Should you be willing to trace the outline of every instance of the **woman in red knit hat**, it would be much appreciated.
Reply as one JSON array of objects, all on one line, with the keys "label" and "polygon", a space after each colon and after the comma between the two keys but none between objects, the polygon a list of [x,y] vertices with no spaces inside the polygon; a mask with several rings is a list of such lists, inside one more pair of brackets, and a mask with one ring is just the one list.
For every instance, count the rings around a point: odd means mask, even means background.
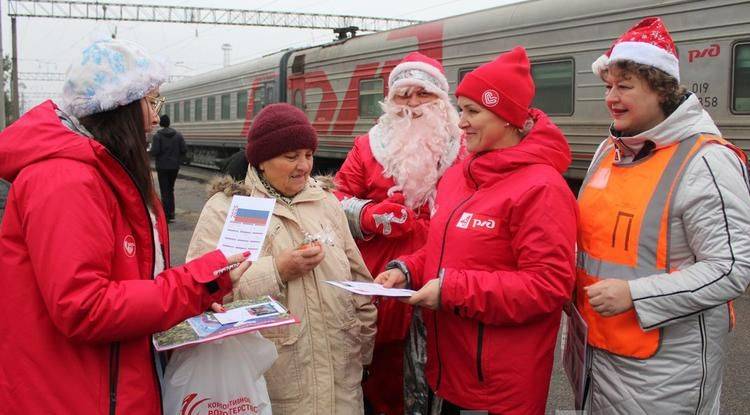
[{"label": "woman in red knit hat", "polygon": [[[334,280],[373,282],[351,234],[345,214],[330,185],[310,177],[314,153],[318,142],[317,135],[304,112],[288,103],[267,105],[255,118],[249,132],[246,153],[249,166],[244,182],[238,182],[227,177],[213,184],[213,194],[203,209],[188,249],[188,259],[210,251],[218,242],[233,194],[274,198],[276,202],[268,233],[259,258],[234,283],[233,300],[270,295],[280,300],[301,323],[263,330],[261,334],[276,344],[279,357],[265,376],[274,414],[317,414],[321,415],[362,413],[364,409],[361,384],[363,367],[371,362],[375,331],[376,310],[369,297],[357,296],[324,282]],[[307,235],[322,235],[324,243],[307,243]]]},{"label": "woman in red knit hat", "polygon": [[387,286],[410,286],[419,291],[409,299],[410,304],[424,308],[427,333],[427,375],[430,386],[437,398],[433,400],[433,413],[457,414],[463,409],[486,410],[491,413],[514,414],[544,414],[562,306],[570,299],[574,281],[576,222],[577,211],[574,197],[561,175],[572,161],[566,138],[541,110],[529,109],[535,90],[525,49],[518,47],[466,75],[456,91],[468,157],[447,171],[439,184],[436,203],[437,211],[431,220],[427,242],[423,249],[412,255],[399,258],[400,266],[383,273],[375,280]]}]

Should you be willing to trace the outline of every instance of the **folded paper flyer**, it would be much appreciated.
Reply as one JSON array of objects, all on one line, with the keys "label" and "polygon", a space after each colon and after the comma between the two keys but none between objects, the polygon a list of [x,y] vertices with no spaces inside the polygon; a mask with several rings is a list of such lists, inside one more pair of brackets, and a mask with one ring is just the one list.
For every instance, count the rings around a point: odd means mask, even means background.
[{"label": "folded paper flyer", "polygon": [[411,297],[416,291],[408,289],[386,288],[379,284],[375,283],[370,283],[350,281],[324,281],[327,283],[332,285],[359,295],[372,296],[399,297]]}]

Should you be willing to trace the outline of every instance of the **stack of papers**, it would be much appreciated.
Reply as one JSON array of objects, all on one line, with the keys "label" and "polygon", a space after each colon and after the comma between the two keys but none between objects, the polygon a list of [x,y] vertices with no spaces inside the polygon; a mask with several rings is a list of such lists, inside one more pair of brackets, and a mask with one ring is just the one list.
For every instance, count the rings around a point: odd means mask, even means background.
[{"label": "stack of papers", "polygon": [[282,304],[268,296],[264,296],[254,300],[237,301],[224,306],[230,310],[223,313],[207,312],[191,318],[164,332],[158,333],[153,336],[153,342],[157,351],[169,350],[193,344],[202,343],[255,330],[295,323],[300,323],[295,317],[289,314]]}]

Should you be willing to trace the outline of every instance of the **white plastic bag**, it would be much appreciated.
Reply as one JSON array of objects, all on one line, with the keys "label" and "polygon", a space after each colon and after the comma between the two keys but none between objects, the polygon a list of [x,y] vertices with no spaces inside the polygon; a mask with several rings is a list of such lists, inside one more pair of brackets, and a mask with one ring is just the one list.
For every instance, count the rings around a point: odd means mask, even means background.
[{"label": "white plastic bag", "polygon": [[275,345],[257,332],[252,332],[176,350],[173,354],[165,370],[163,390],[164,415],[270,415],[272,411],[265,380],[263,375],[272,365],[278,356]]}]

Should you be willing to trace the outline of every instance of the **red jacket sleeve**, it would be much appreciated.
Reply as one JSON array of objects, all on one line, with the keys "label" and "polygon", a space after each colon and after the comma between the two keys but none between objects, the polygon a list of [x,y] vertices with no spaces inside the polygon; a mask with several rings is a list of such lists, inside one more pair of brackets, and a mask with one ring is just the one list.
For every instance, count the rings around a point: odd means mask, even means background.
[{"label": "red jacket sleeve", "polygon": [[364,198],[364,195],[367,190],[366,181],[367,170],[361,158],[360,149],[361,146],[367,144],[361,136],[355,139],[354,145],[347,157],[335,176],[336,189],[335,193],[338,199],[341,200],[346,197]]},{"label": "red jacket sleeve", "polygon": [[[227,273],[218,278],[213,276],[213,271],[228,264],[223,255],[216,251],[180,267],[168,270],[151,279],[151,275],[144,275],[139,279],[120,278],[114,266],[115,250],[118,246],[113,229],[112,217],[120,214],[119,208],[104,196],[108,191],[94,170],[78,163],[53,163],[47,168],[37,170],[16,181],[23,199],[21,212],[29,258],[40,294],[53,323],[63,334],[77,341],[108,342],[128,339],[162,331],[191,316],[199,314],[231,290],[231,282]],[[205,283],[216,279],[219,289],[210,294]]]},{"label": "red jacket sleeve", "polygon": [[420,289],[426,282],[423,276],[425,257],[425,246],[419,249],[410,255],[398,258],[398,259],[404,263],[409,271],[411,278],[411,289],[416,290]]},{"label": "red jacket sleeve", "polygon": [[514,255],[517,260],[517,268],[509,270],[484,271],[460,269],[445,269],[441,289],[441,308],[458,311],[461,316],[477,319],[487,324],[522,323],[559,309],[570,299],[575,279],[575,250],[577,215],[577,206],[571,192],[558,186],[547,185],[533,188],[526,192],[511,215],[510,226]]}]

